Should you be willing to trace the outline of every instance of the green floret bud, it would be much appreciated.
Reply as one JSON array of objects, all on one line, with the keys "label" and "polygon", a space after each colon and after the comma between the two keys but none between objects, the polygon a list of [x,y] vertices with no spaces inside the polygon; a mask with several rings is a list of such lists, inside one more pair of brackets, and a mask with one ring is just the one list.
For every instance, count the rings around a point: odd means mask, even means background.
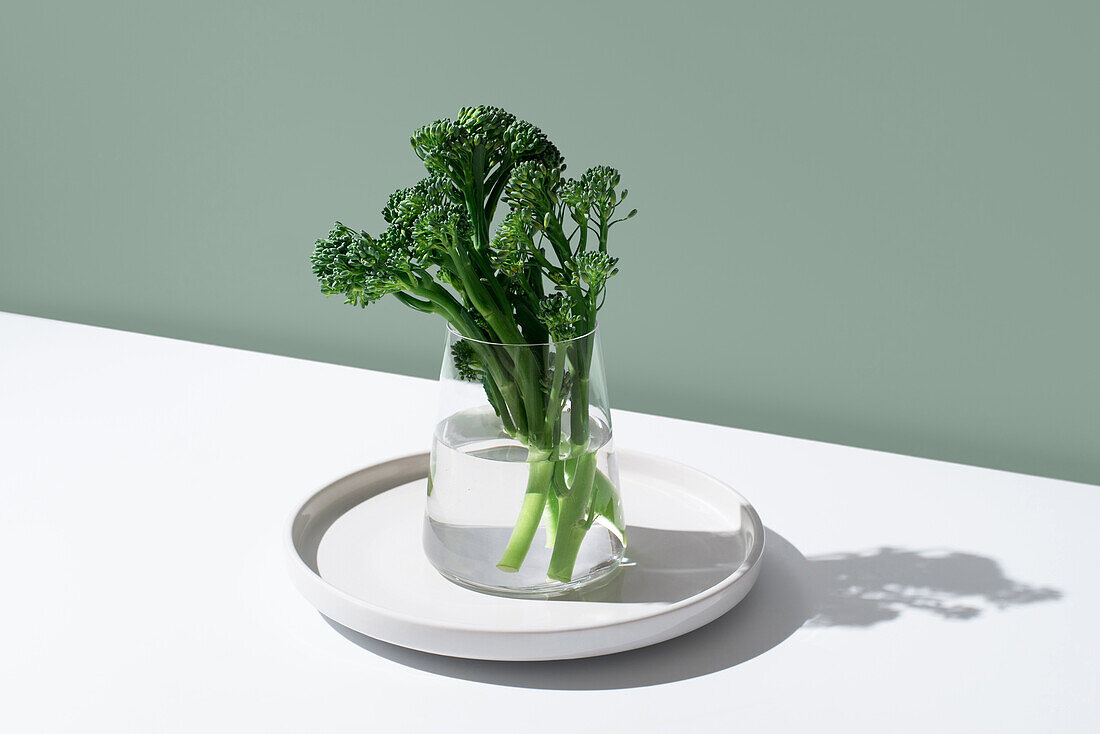
[{"label": "green floret bud", "polygon": [[404,230],[391,226],[376,240],[367,240],[366,255],[365,259],[372,267],[373,273],[376,277],[393,279],[410,272],[414,266],[413,255],[410,238]]},{"label": "green floret bud", "polygon": [[[492,256],[492,265],[505,277],[513,280],[522,276],[526,270],[527,262],[520,251],[513,249],[501,249],[494,252]],[[522,291],[516,288],[511,288],[510,292],[519,293]]]},{"label": "green floret bud", "polygon": [[395,234],[388,230],[378,241],[363,233],[357,233],[337,221],[326,239],[317,240],[311,260],[313,271],[321,285],[322,292],[328,295],[344,294],[346,303],[363,307],[378,300],[387,294],[403,290],[402,276],[412,270],[409,255]]},{"label": "green floret bud", "polygon": [[441,119],[422,127],[414,132],[410,140],[415,153],[424,163],[430,172],[442,176],[448,176],[453,163],[457,160],[456,151],[465,135],[465,131],[458,128],[451,120]]},{"label": "green floret bud", "polygon": [[537,160],[549,169],[557,169],[560,173],[566,170],[566,165],[564,157],[556,146],[552,143],[548,141],[546,146],[541,153],[537,156]]},{"label": "green floret bud", "polygon": [[413,249],[417,256],[431,260],[434,250],[445,251],[459,241],[468,239],[471,227],[465,211],[458,207],[450,204],[433,206],[423,211],[414,222],[412,233]]},{"label": "green floret bud", "polygon": [[469,342],[460,340],[452,344],[451,351],[453,364],[460,379],[473,382],[478,382],[482,380],[484,375],[481,362]]},{"label": "green floret bud", "polygon": [[614,190],[620,182],[620,175],[617,170],[608,166],[603,165],[590,168],[583,174],[581,180],[584,185],[591,193],[594,199],[614,199]]},{"label": "green floret bud", "polygon": [[577,256],[574,265],[576,278],[586,283],[591,287],[597,289],[601,288],[608,279],[619,272],[617,266],[618,258],[612,257],[603,252],[584,252]]},{"label": "green floret bud", "polygon": [[548,147],[553,147],[544,133],[532,124],[521,120],[516,120],[505,130],[503,138],[511,155],[518,160],[524,160],[543,154]]},{"label": "green floret bud", "polygon": [[459,276],[446,266],[441,263],[435,273],[435,280],[443,284],[455,285],[456,286],[462,284]]},{"label": "green floret bud", "polygon": [[617,170],[608,166],[596,166],[587,170],[582,176],[580,182],[586,193],[590,208],[604,221],[610,220],[616,208],[622,199],[617,196],[615,189],[620,181],[620,175]]},{"label": "green floret bud", "polygon": [[493,241],[494,248],[521,250],[528,247],[533,247],[532,237],[533,225],[530,219],[521,211],[512,210],[505,217],[499,226]]},{"label": "green floret bud", "polygon": [[568,179],[562,185],[559,192],[559,199],[572,210],[575,218],[585,219],[592,204],[592,198],[589,190],[582,182],[575,179]]},{"label": "green floret bud", "polygon": [[434,207],[444,207],[451,206],[453,202],[451,186],[448,181],[439,176],[431,175],[419,181],[411,187],[397,190],[390,196],[386,206],[382,209],[382,215],[387,223],[405,230],[411,232],[416,224],[416,220],[427,210]]},{"label": "green floret bud", "polygon": [[[559,401],[552,408],[558,411],[562,411],[569,401],[573,383],[573,373],[566,368],[562,370],[561,379],[561,384],[559,388]],[[542,383],[546,390],[550,391],[556,378],[554,374],[554,368],[551,368],[543,378]]]},{"label": "green floret bud", "polygon": [[539,222],[556,207],[558,190],[561,185],[561,169],[548,167],[539,161],[528,161],[516,165],[504,189],[504,200],[514,209],[518,209],[532,215],[535,222]]},{"label": "green floret bud", "polygon": [[492,242],[492,262],[495,268],[508,278],[515,279],[524,274],[528,264],[528,249],[533,248],[532,235],[534,228],[529,219],[520,211],[511,210],[501,223]]},{"label": "green floret bud", "polygon": [[327,296],[342,294],[346,295],[346,303],[361,306],[367,305],[364,294],[364,283],[369,268],[364,259],[364,239],[368,236],[356,232],[337,221],[331,229],[327,238],[315,240],[315,248],[311,257],[312,270],[320,283],[322,292]]},{"label": "green floret bud", "polygon": [[581,319],[580,315],[576,313],[572,299],[562,293],[556,293],[542,299],[538,302],[537,319],[543,324],[554,341],[560,341],[574,338]]},{"label": "green floret bud", "polygon": [[398,212],[401,204],[409,193],[409,189],[398,189],[389,196],[386,204],[383,208],[381,213],[386,223],[391,225],[396,223],[399,215]]},{"label": "green floret bud", "polygon": [[517,120],[514,115],[498,107],[487,106],[462,107],[457,116],[455,122],[467,131],[470,139],[475,142],[490,147],[498,147],[503,140],[505,132]]}]

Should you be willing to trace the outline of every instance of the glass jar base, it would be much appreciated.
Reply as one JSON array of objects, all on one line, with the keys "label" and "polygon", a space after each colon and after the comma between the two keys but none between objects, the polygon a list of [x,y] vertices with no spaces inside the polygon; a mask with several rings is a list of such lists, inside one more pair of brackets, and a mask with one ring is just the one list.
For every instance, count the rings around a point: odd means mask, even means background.
[{"label": "glass jar base", "polygon": [[525,587],[516,587],[489,585],[466,579],[437,567],[437,571],[445,578],[455,584],[477,592],[508,598],[523,599],[548,599],[560,597],[583,590],[587,591],[601,587],[610,582],[620,570],[622,558],[616,558],[593,569],[588,573],[567,583],[549,580],[544,583]]}]

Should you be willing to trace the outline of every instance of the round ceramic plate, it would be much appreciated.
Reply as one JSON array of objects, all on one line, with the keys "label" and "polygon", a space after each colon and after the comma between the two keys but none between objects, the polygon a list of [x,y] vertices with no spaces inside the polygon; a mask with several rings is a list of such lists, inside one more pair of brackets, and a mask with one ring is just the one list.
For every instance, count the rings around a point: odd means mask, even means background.
[{"label": "round ceramic plate", "polygon": [[676,637],[706,624],[728,611],[745,597],[759,573],[764,541],[763,524],[752,506],[729,486],[690,467],[649,455],[618,450],[628,542],[625,565],[609,585],[550,600],[508,599],[474,592],[447,581],[427,561],[420,545],[429,454],[410,456],[372,466],[335,481],[309,498],[292,516],[286,539],[293,581],[300,592],[326,617],[368,636],[403,647],[447,656],[492,660],[531,661],[590,657],[643,647]]}]

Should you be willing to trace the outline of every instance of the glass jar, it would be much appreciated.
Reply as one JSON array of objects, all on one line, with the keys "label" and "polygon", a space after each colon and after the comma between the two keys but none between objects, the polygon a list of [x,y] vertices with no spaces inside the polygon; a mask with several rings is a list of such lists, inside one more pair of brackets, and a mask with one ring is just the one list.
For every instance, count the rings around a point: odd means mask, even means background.
[{"label": "glass jar", "polygon": [[433,436],[423,541],[427,557],[443,576],[462,586],[489,593],[519,598],[544,598],[605,584],[618,569],[625,545],[624,524],[603,365],[597,330],[568,340],[537,344],[502,344],[466,338],[448,326],[440,378],[440,418]]}]

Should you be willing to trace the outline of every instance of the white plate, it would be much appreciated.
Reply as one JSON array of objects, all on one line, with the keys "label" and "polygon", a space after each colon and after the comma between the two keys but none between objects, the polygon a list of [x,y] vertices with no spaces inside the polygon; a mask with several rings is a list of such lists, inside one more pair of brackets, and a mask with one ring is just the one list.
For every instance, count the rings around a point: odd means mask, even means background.
[{"label": "white plate", "polygon": [[681,464],[645,454],[617,450],[627,521],[628,563],[606,587],[548,601],[507,599],[466,590],[446,580],[427,562],[420,543],[429,455],[419,454],[372,466],[337,480],[310,497],[292,516],[286,539],[293,583],[324,616],[373,638],[415,650],[463,658],[522,661],[583,658],[647,646],[676,637],[713,621],[741,601],[757,579],[765,535],[759,516],[744,498],[717,479]]}]

